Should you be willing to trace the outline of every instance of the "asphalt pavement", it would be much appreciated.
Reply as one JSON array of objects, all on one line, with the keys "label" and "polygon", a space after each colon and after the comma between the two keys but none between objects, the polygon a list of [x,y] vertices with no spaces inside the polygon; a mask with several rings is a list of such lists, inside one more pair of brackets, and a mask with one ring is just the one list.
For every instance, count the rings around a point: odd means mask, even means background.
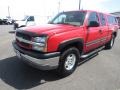
[{"label": "asphalt pavement", "polygon": [[120,90],[120,31],[117,38],[116,39],[114,47],[110,50],[103,50],[96,56],[83,64],[80,65],[73,74],[65,78],[61,78],[56,75],[54,71],[42,71],[31,67],[27,65],[20,60],[16,57],[12,47],[12,41],[15,39],[14,34],[13,26],[7,26],[3,25],[5,26],[0,26],[0,90],[27,90],[25,89],[36,90]]}]

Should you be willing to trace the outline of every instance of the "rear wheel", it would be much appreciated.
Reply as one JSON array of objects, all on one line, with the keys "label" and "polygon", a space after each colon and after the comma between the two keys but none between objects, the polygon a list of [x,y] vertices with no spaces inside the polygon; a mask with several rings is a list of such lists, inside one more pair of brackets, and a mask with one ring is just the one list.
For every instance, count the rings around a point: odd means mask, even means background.
[{"label": "rear wheel", "polygon": [[105,49],[111,49],[113,46],[114,45],[115,37],[113,34],[112,37],[110,41],[105,45]]},{"label": "rear wheel", "polygon": [[59,75],[64,76],[62,77],[67,76],[73,73],[75,70],[78,64],[78,61],[80,57],[80,54],[78,49],[74,47],[72,47],[64,51],[63,52],[60,57],[59,65],[58,70]]}]

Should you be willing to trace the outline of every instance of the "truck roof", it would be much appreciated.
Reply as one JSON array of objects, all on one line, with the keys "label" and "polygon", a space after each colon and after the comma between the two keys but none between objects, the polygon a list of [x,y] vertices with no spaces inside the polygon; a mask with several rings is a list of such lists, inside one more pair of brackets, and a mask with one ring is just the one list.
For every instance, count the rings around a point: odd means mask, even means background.
[{"label": "truck roof", "polygon": [[92,10],[74,10],[72,11],[64,11],[67,12],[72,12],[76,11],[77,12],[81,11],[86,12],[93,12],[102,13],[106,15],[114,16],[115,18],[115,15],[108,13],[98,11]]}]

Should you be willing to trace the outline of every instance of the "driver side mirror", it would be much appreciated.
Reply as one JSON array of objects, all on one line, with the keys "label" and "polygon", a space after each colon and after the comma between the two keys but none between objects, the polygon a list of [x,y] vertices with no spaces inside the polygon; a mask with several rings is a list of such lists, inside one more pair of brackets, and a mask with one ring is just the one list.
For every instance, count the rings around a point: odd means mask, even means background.
[{"label": "driver side mirror", "polygon": [[99,27],[100,26],[98,22],[96,21],[90,21],[88,25],[88,27]]}]

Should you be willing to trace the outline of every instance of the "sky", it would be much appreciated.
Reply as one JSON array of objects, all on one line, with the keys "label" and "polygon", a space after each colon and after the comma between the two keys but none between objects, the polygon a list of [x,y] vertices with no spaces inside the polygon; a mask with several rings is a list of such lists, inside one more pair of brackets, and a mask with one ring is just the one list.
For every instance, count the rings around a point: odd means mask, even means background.
[{"label": "sky", "polygon": [[[23,16],[28,15],[32,15],[49,16],[53,16],[55,15],[60,11],[60,12],[64,11],[77,10],[79,9],[79,0],[0,0],[0,18],[6,18],[4,17],[8,16],[8,7],[9,5],[10,14],[12,18],[17,19],[23,18]],[[120,11],[120,4],[119,6],[120,0],[81,0],[81,9],[90,10],[95,10],[109,13],[112,12]],[[60,3],[60,8],[59,5],[59,1]],[[59,10],[58,12],[58,8]]]}]

